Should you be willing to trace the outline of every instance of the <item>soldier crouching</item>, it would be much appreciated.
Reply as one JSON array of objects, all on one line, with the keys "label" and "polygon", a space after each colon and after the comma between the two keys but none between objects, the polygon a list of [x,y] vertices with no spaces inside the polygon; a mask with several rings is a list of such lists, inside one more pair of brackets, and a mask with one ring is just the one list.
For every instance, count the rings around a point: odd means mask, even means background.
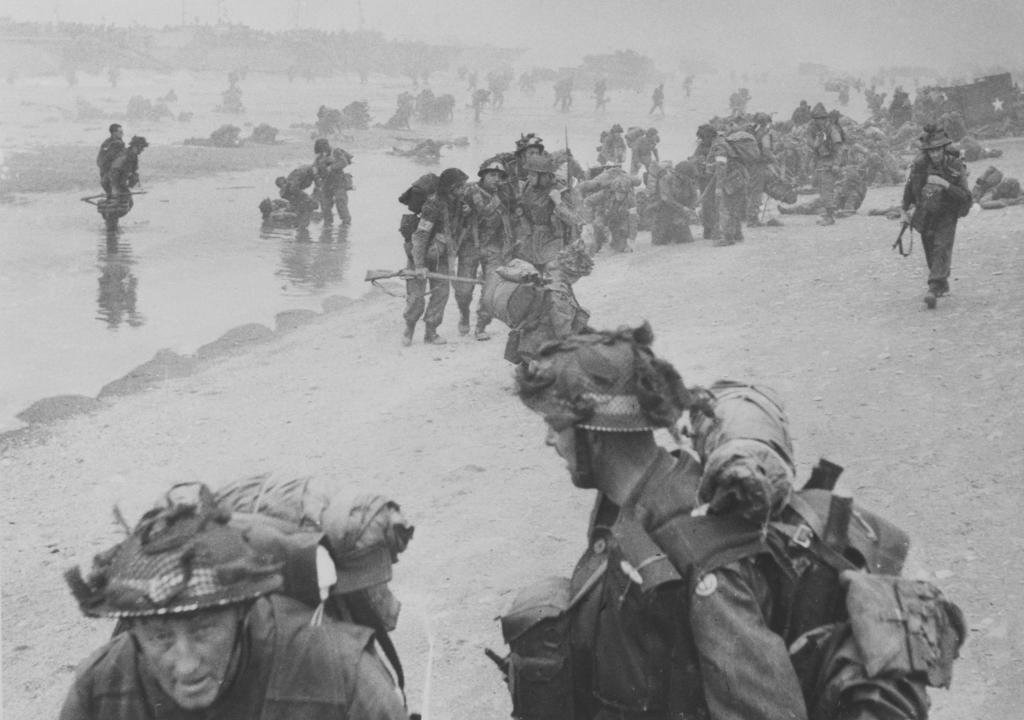
[{"label": "soldier crouching", "polygon": [[282,587],[282,565],[255,549],[241,530],[228,525],[232,513],[217,504],[206,485],[179,486],[169,494],[165,505],[146,513],[128,538],[95,558],[92,571],[85,579],[77,568],[66,574],[74,594],[87,617],[119,618],[125,631],[118,633],[80,666],[60,715],[61,720],[133,720],[156,717],[260,718],[264,720],[304,717],[331,720],[354,717],[396,720],[406,713],[388,672],[370,649],[372,630],[342,622],[314,623],[314,612],[306,605],[277,593]]}]

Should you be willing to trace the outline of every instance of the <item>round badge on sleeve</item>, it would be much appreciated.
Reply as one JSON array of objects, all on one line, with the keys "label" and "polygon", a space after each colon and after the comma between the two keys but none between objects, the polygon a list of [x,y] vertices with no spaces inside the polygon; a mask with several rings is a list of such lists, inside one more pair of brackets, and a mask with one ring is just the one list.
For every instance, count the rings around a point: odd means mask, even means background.
[{"label": "round badge on sleeve", "polygon": [[716,591],[718,585],[717,576],[713,573],[708,573],[700,579],[695,589],[695,593],[699,596],[704,597],[708,597]]}]

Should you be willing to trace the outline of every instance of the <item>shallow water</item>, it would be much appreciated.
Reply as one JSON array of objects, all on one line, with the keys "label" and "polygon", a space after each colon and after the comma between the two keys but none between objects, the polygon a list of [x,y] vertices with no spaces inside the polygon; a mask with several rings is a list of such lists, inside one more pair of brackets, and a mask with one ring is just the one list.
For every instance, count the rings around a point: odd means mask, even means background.
[{"label": "shallow water", "polygon": [[[614,122],[660,127],[662,159],[681,160],[692,151],[695,127],[713,114],[725,114],[732,85],[722,78],[697,85],[692,99],[683,100],[666,85],[668,117],[648,118],[649,93],[613,92],[609,110],[595,115],[589,91],[577,90],[574,111],[563,116],[550,109],[551,89],[542,85],[531,98],[510,92],[503,114],[488,114],[475,126],[469,109],[459,106],[452,126],[414,128],[419,136],[445,139],[464,135],[470,138],[470,147],[444,149],[440,166],[426,167],[381,151],[358,151],[352,169],[357,189],[350,194],[352,227],[311,225],[308,233],[262,227],[256,206],[263,197],[274,196],[273,177],[311,159],[300,152],[290,166],[154,184],[145,183],[145,155],[140,159],[145,192],[111,237],[94,208],[78,200],[83,193],[46,193],[0,209],[0,432],[19,426],[14,416],[39,398],[63,394],[97,395],[102,386],[150,359],[162,347],[187,355],[235,326],[255,321],[273,327],[276,313],[293,308],[319,309],[327,295],[359,296],[368,289],[362,279],[367,268],[399,268],[405,263],[397,228],[402,209],[395,198],[421,173],[458,165],[469,173],[494,152],[510,149],[521,132],[537,131],[554,150],[563,147],[566,128],[576,157],[592,162],[599,131]],[[283,78],[255,75],[242,83],[253,120],[282,127],[311,120],[320,101],[339,108],[348,102],[337,96],[369,98],[374,121],[385,121],[393,109],[395,96],[407,86],[395,79],[368,86],[322,82],[288,84]],[[103,122],[46,124],[49,111],[31,109],[62,101],[67,106],[66,90],[51,78],[4,89],[4,97],[28,99],[36,105],[9,104],[1,147],[18,146],[26,140],[98,143],[97,128]],[[170,86],[195,106],[211,107],[225,84],[221,75],[181,74],[172,77],[125,73],[117,93],[128,97],[137,91],[154,98]],[[788,115],[798,98],[823,96],[807,78],[798,78],[760,88],[752,83],[753,107]],[[205,112],[186,127],[168,124],[145,130],[151,142],[173,143],[192,135],[205,135],[228,119]],[[85,81],[74,93],[113,104],[111,89]],[[452,91],[462,102],[466,88],[452,78],[435,84],[435,93]]]}]

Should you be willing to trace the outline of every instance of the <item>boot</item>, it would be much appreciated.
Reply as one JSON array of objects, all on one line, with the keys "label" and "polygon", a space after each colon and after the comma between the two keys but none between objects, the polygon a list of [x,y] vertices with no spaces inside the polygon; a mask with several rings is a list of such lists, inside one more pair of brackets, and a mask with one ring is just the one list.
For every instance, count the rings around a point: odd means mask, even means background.
[{"label": "boot", "polygon": [[719,247],[730,246],[735,244],[733,240],[729,239],[725,239],[724,237],[720,237],[713,241],[713,247]]},{"label": "boot", "polygon": [[827,212],[823,214],[816,224],[820,226],[827,226],[835,224],[835,217],[831,212]]},{"label": "boot", "polygon": [[415,327],[415,324],[407,324],[406,328],[402,336],[402,345],[407,347],[412,344]]},{"label": "boot", "polygon": [[939,293],[933,288],[929,288],[924,297],[925,306],[929,309],[934,309],[936,306]]},{"label": "boot", "polygon": [[486,341],[490,340],[490,336],[487,332],[484,326],[478,324],[475,331],[474,336],[476,340],[481,341]]},{"label": "boot", "polygon": [[463,312],[460,317],[460,320],[458,324],[458,331],[459,335],[463,336],[468,335],[470,327],[469,322],[469,312]]},{"label": "boot", "polygon": [[437,333],[435,329],[430,329],[428,328],[424,337],[424,341],[426,344],[439,345],[444,345],[447,341]]}]

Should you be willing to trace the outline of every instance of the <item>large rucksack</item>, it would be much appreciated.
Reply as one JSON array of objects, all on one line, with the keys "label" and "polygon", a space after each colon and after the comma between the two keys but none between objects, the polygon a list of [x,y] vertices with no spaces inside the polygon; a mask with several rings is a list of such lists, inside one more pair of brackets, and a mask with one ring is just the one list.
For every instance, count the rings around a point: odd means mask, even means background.
[{"label": "large rucksack", "polygon": [[730,156],[744,163],[752,163],[764,160],[761,150],[760,145],[756,137],[751,133],[744,131],[736,131],[726,136],[725,140],[729,149]]}]

